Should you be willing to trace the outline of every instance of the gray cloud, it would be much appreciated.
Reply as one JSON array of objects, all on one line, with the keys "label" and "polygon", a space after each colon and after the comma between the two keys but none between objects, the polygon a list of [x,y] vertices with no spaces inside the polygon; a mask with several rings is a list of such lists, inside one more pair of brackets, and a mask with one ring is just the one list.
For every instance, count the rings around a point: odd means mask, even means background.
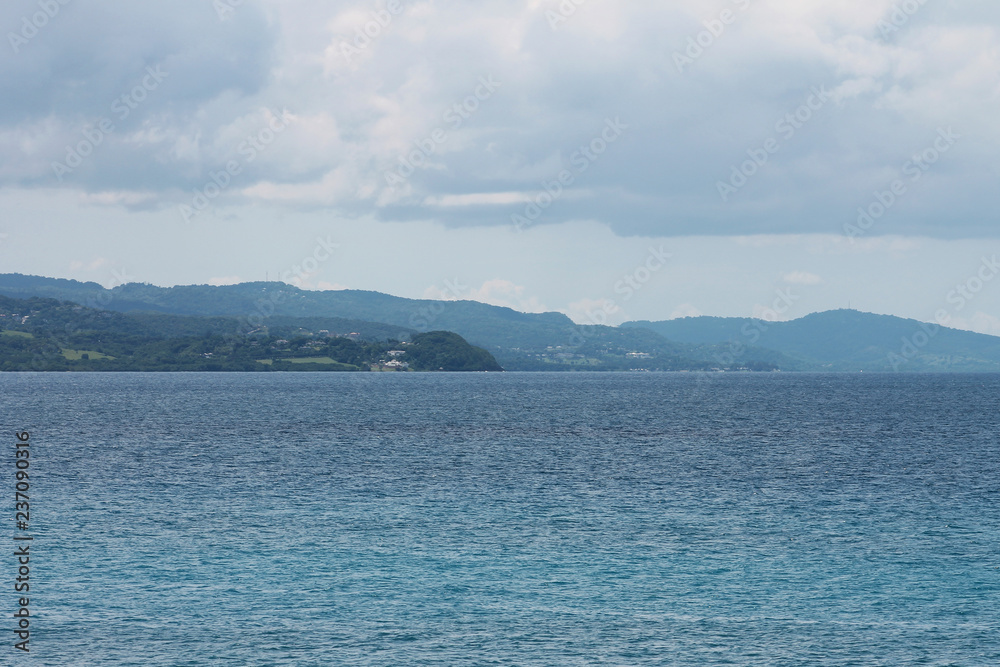
[{"label": "gray cloud", "polygon": [[[906,189],[864,233],[963,237],[994,235],[998,195],[994,162],[1000,138],[995,126],[1000,10],[985,6],[941,7],[931,3],[903,15],[890,0],[807,7],[789,0],[720,3],[713,9],[698,1],[614,3],[591,0],[551,28],[558,2],[401,2],[402,11],[386,19],[379,3],[243,3],[223,22],[209,3],[192,1],[135,6],[120,2],[70,3],[16,55],[10,51],[0,61],[0,87],[11,101],[0,112],[0,183],[124,193],[114,201],[133,206],[172,207],[189,202],[227,162],[238,161],[240,172],[213,203],[265,202],[303,209],[328,208],[348,215],[375,212],[384,220],[437,220],[452,226],[509,225],[566,170],[573,179],[531,219],[531,226],[595,219],[622,235],[839,233],[898,179]],[[170,74],[62,184],[51,169],[88,126],[110,113],[112,102],[141,83],[147,68],[158,66]],[[269,114],[288,110],[293,120],[284,132],[249,161],[239,146],[267,126]],[[907,163],[933,147],[940,128],[962,136],[913,180]],[[592,159],[583,152],[615,117],[629,127]],[[13,31],[38,4],[18,1],[0,9],[0,24]],[[501,86],[456,117],[453,108],[474,97],[482,77],[493,77]],[[417,157],[400,183],[389,184],[386,175]],[[733,20],[719,28],[723,8]]]},{"label": "gray cloud", "polygon": [[[57,182],[51,163],[66,162],[68,148],[89,140],[93,149],[80,166],[62,180],[68,188],[132,190],[155,189],[177,183],[191,166],[177,148],[213,132],[220,124],[228,122],[234,106],[260,92],[270,78],[276,34],[258,7],[248,3],[229,21],[220,21],[210,3],[183,0],[173,3],[141,4],[122,2],[68,3],[15,52],[8,50],[0,60],[0,87],[7,102],[0,113],[0,140],[5,146],[2,174],[6,182],[50,186]],[[39,3],[17,2],[5,5],[0,15],[0,24],[21,35],[24,18],[39,13]]]}]

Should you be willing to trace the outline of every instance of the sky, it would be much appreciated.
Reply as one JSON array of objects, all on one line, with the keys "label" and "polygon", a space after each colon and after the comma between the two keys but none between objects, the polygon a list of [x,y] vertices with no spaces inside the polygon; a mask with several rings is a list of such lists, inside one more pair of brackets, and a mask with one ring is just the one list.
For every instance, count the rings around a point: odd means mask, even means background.
[{"label": "sky", "polygon": [[792,319],[812,312],[850,307],[1000,335],[1000,161],[1000,5],[993,0],[630,0],[333,1],[221,0],[121,1],[7,0],[0,10],[0,270],[102,283],[223,284],[269,279],[313,289],[367,289],[413,298],[472,299],[532,312],[561,311],[583,324],[707,315]]}]

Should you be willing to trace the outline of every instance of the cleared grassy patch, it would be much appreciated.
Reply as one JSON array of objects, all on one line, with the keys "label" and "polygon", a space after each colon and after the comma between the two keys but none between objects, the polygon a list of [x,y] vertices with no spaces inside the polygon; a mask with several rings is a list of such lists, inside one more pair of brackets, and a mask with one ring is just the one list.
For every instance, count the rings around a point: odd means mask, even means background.
[{"label": "cleared grassy patch", "polygon": [[26,332],[7,330],[3,330],[5,331],[0,331],[0,337],[5,337],[3,336],[11,337],[30,338],[34,338],[33,334]]},{"label": "cleared grassy patch", "polygon": [[67,360],[74,361],[81,360],[85,354],[88,356],[89,360],[96,360],[107,359],[112,360],[115,358],[95,351],[85,350],[62,349],[61,351],[63,355]]},{"label": "cleared grassy patch", "polygon": [[256,360],[256,362],[265,365],[273,365],[273,360],[271,359],[263,359],[261,360]]}]

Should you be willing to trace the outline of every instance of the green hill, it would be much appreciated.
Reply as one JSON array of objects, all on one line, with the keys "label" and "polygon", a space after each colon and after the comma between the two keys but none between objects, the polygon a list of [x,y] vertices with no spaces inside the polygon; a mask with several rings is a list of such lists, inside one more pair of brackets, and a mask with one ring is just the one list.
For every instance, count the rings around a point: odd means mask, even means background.
[{"label": "green hill", "polygon": [[451,332],[438,331],[414,335],[411,344],[405,347],[404,360],[409,362],[411,367],[416,370],[435,371],[499,371],[503,370],[493,357],[483,349],[472,346],[461,337]]},{"label": "green hill", "polygon": [[[413,300],[369,291],[306,291],[283,283],[259,282],[228,286],[181,286],[166,288],[142,284],[127,284],[107,291],[98,284],[4,273],[0,278],[0,293],[21,298],[44,296],[119,312],[188,315],[237,318],[241,332],[255,331],[260,326],[273,328],[277,322],[300,323],[305,319],[332,318],[366,322],[369,328],[380,322],[382,336],[406,340],[414,333],[436,330],[454,331],[472,344],[488,350],[507,370],[696,370],[714,367],[714,347],[677,344],[649,331],[629,330],[606,326],[577,325],[561,313],[531,314],[472,301]],[[770,351],[750,350],[736,366],[758,370],[796,367],[794,362]]]},{"label": "green hill", "polygon": [[[0,371],[336,371],[407,370],[407,364],[399,364],[400,346],[433,360],[434,366],[420,362],[408,365],[413,370],[502,370],[489,352],[472,346],[453,333],[440,341],[431,333],[426,345],[417,345],[418,333],[382,324],[329,318],[275,318],[248,332],[237,317],[204,317],[104,311],[47,298],[16,299],[0,296]],[[389,330],[414,337],[414,343],[407,345],[386,334]]]},{"label": "green hill", "polygon": [[53,297],[79,306],[47,311],[50,326],[84,327],[93,332],[108,331],[153,339],[220,336],[281,338],[350,335],[372,342],[394,340],[403,343],[429,331],[450,331],[489,353],[507,370],[635,370],[936,371],[1000,371],[1000,338],[940,327],[895,317],[845,310],[814,314],[789,322],[770,323],[752,319],[703,317],[656,322],[630,322],[619,327],[578,325],[560,313],[530,314],[471,301],[414,300],[368,291],[306,291],[283,283],[261,282],[229,286],[182,286],[166,288],[134,283],[107,290],[98,284],[4,273],[0,277],[0,294],[18,298]]},{"label": "green hill", "polygon": [[640,321],[623,324],[623,328],[635,328],[653,331],[672,340],[697,345],[725,343],[729,346],[729,354],[738,357],[743,346],[752,345],[775,350],[800,363],[805,368],[840,371],[1000,371],[1000,338],[896,317],[849,310],[837,310],[813,314],[787,322],[766,322],[743,318],[696,317],[657,322]]},{"label": "green hill", "polygon": [[144,284],[132,283],[107,290],[97,284],[13,274],[0,275],[0,294],[18,298],[47,297],[120,312],[141,311],[204,316],[229,316],[239,318],[249,326],[273,316],[296,318],[344,318],[380,323],[414,331],[447,330],[454,331],[478,345],[489,347],[506,347],[547,345],[553,340],[570,338],[575,324],[561,313],[530,314],[471,301],[441,301],[408,299],[375,292],[354,290],[330,291],[307,291],[279,282],[257,282],[226,286],[193,285],[165,288]]}]

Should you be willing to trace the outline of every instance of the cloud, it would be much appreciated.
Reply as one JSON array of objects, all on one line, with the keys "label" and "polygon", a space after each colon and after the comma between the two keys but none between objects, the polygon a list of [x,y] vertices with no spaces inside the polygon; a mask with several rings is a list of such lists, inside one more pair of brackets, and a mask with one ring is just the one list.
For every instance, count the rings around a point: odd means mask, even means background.
[{"label": "cloud", "polygon": [[765,305],[758,303],[753,306],[752,313],[752,318],[759,320],[771,322],[786,321],[794,318],[790,316],[785,312],[781,312],[772,305]]},{"label": "cloud", "polygon": [[106,258],[98,258],[88,262],[80,260],[75,260],[70,262],[69,267],[71,271],[80,271],[93,272],[109,264]]},{"label": "cloud", "polygon": [[498,306],[507,307],[523,312],[538,313],[549,311],[538,298],[527,294],[527,288],[504,279],[493,279],[483,282],[480,287],[475,288],[465,284],[459,279],[445,280],[441,285],[434,285],[427,288],[423,293],[422,298],[448,301],[471,300]]},{"label": "cloud", "polygon": [[570,303],[564,312],[577,324],[593,325],[616,324],[622,319],[622,311],[612,299],[599,299],[585,298]]},{"label": "cloud", "polygon": [[459,195],[448,195],[440,197],[430,197],[424,202],[430,206],[452,207],[457,206],[498,205],[516,203],[523,203],[531,201],[533,193],[507,192],[495,192],[493,193],[474,193]]},{"label": "cloud", "polygon": [[947,326],[951,328],[966,330],[996,336],[1000,336],[1000,318],[978,310],[975,314],[970,317],[953,317],[948,321]]},{"label": "cloud", "polygon": [[[0,111],[0,186],[79,189],[97,205],[146,209],[187,203],[234,159],[241,171],[212,204],[276,203],[290,210],[327,209],[343,215],[375,214],[381,221],[437,221],[452,227],[509,225],[528,199],[555,192],[535,226],[596,219],[623,236],[837,234],[897,179],[907,190],[862,240],[887,235],[971,238],[996,235],[993,213],[1000,201],[994,164],[1000,133],[994,119],[1000,51],[1000,9],[989,6],[938,7],[931,3],[902,16],[893,0],[805,3],[782,0],[750,4],[681,72],[674,62],[709,19],[703,2],[585,3],[553,28],[547,14],[560,6],[548,0],[407,2],[350,59],[343,55],[378,10],[315,0],[242,2],[222,21],[210,3],[194,0],[152,5],[101,0],[68,6],[18,52],[0,62],[0,88],[16,91]],[[248,160],[239,148],[263,128],[268,115],[286,111],[296,119],[284,134]],[[906,165],[932,146],[942,127],[963,137],[916,179]],[[21,0],[0,7],[0,24],[14,30],[37,5]],[[79,146],[89,154],[59,180],[52,163],[66,163]],[[607,122],[616,118],[628,128],[613,143],[602,137]],[[156,66],[168,74],[153,87],[142,84]],[[115,129],[85,145],[106,117]],[[123,119],[111,107],[124,98],[130,112]],[[389,183],[386,175],[402,168],[403,183]],[[723,198],[719,184],[736,189]]]},{"label": "cloud", "polygon": [[691,304],[686,303],[679,306],[673,310],[667,319],[676,319],[690,317],[699,317],[705,314],[703,312]]},{"label": "cloud", "polygon": [[[278,34],[263,13],[259,3],[246,2],[231,21],[220,21],[211,3],[183,0],[167,4],[137,4],[107,0],[90,3],[68,3],[16,53],[0,58],[0,90],[18,90],[18,95],[8,95],[0,113],[0,176],[6,184],[76,188],[88,191],[151,189],[162,197],[172,188],[182,186],[205,166],[201,147],[230,123],[267,85]],[[0,10],[0,26],[22,26],[22,17],[38,11],[35,2],[6,2]],[[74,164],[79,157],[81,162],[60,178],[51,166],[55,162]]]},{"label": "cloud", "polygon": [[232,276],[214,277],[209,279],[207,284],[213,286],[219,286],[236,285],[244,281],[237,275]]},{"label": "cloud", "polygon": [[484,282],[479,288],[470,290],[468,294],[468,299],[493,305],[509,307],[522,312],[535,313],[541,313],[549,310],[534,296],[526,294],[526,288],[507,280],[499,279],[495,279]]}]

